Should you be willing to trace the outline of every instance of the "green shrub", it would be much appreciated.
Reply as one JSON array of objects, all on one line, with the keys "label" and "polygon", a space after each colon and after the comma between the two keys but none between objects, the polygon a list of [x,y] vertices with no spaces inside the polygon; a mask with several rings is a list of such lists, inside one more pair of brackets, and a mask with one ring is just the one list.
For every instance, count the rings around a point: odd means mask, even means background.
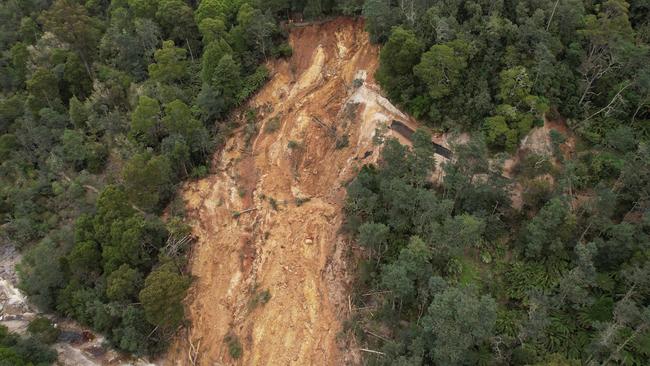
[{"label": "green shrub", "polygon": [[300,206],[304,204],[305,203],[310,201],[310,198],[308,197],[299,197],[297,198],[296,198],[294,202],[295,202],[296,206]]},{"label": "green shrub", "polygon": [[30,322],[27,329],[28,329],[29,333],[41,342],[47,344],[51,344],[56,342],[60,333],[60,330],[54,326],[50,320],[44,317],[40,316]]},{"label": "green shrub", "polygon": [[0,137],[0,162],[9,159],[14,151],[19,147],[18,142],[15,135],[11,134],[5,134]]},{"label": "green shrub", "polygon": [[537,360],[537,351],[533,346],[526,344],[520,346],[515,348],[512,353],[512,363],[515,365],[529,365],[534,364]]},{"label": "green shrub", "polygon": [[245,101],[264,85],[269,77],[269,71],[263,64],[256,69],[254,73],[245,78],[241,91],[238,93],[236,98],[238,103],[241,103]]},{"label": "green shrub", "polygon": [[516,337],[520,330],[519,325],[523,317],[521,312],[513,310],[499,309],[497,313],[497,317],[495,325],[497,329],[499,334],[504,334],[510,337]]},{"label": "green shrub", "polygon": [[622,158],[613,153],[607,152],[600,152],[602,153],[595,154],[591,162],[591,169],[594,176],[603,179],[612,179],[617,178],[620,174],[621,170],[624,168],[626,161]]},{"label": "green shrub", "polygon": [[208,175],[208,170],[207,166],[203,165],[200,165],[193,168],[190,174],[191,178],[196,179],[200,179]]},{"label": "green shrub", "polygon": [[47,365],[52,364],[57,360],[57,355],[56,351],[47,346],[42,343],[35,337],[23,338],[9,332],[6,326],[0,325],[0,365]]},{"label": "green shrub", "polygon": [[293,49],[292,48],[288,42],[284,42],[273,48],[272,52],[272,56],[276,58],[287,58],[291,57],[293,53]]},{"label": "green shrub", "polygon": [[267,121],[267,122],[264,127],[264,132],[268,134],[270,134],[277,131],[278,130],[280,126],[280,122],[281,122],[279,117],[275,117]]},{"label": "green shrub", "polygon": [[108,160],[109,152],[105,145],[98,143],[89,143],[87,147],[88,151],[87,159],[87,167],[89,171],[94,174],[98,174],[102,172]]},{"label": "green shrub", "polygon": [[344,135],[339,138],[336,139],[335,149],[342,149],[348,146],[349,144],[349,139],[348,135]]},{"label": "green shrub", "polygon": [[627,126],[619,126],[612,130],[607,131],[605,141],[607,145],[613,148],[622,152],[627,152],[631,151],[635,149],[638,143],[634,131],[631,127]]},{"label": "green shrub", "polygon": [[270,291],[267,289],[258,292],[256,288],[249,302],[249,310],[253,310],[254,309],[258,306],[260,305],[264,305],[270,301],[271,297]]},{"label": "green shrub", "polygon": [[504,276],[507,284],[506,292],[511,299],[520,300],[528,299],[528,295],[531,290],[540,290],[549,289],[555,286],[557,279],[546,271],[544,265],[538,262],[514,262]]},{"label": "green shrub", "polygon": [[525,185],[525,189],[523,193],[522,198],[524,205],[534,210],[541,208],[552,196],[553,192],[552,187],[548,181],[543,179],[534,179],[529,181]]},{"label": "green shrub", "polygon": [[550,173],[553,167],[549,157],[531,153],[525,156],[516,166],[514,171],[516,174],[520,174],[526,177],[531,178]]},{"label": "green shrub", "polygon": [[234,333],[230,332],[225,336],[224,340],[227,344],[228,349],[230,356],[234,359],[240,359],[243,353],[243,348],[241,343],[238,337]]},{"label": "green shrub", "polygon": [[550,141],[551,139],[551,144],[553,149],[553,153],[554,157],[558,159],[562,159],[563,158],[561,149],[560,148],[561,145],[566,142],[567,138],[564,134],[554,129],[549,132]]},{"label": "green shrub", "polygon": [[269,202],[272,208],[277,211],[278,207],[278,203],[276,199],[272,197],[269,197]]}]

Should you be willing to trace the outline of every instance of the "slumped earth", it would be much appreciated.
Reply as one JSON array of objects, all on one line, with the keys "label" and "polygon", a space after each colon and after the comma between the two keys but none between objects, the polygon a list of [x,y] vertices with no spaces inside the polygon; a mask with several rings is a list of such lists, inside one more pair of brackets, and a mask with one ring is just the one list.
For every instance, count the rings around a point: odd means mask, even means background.
[{"label": "slumped earth", "polygon": [[[230,358],[224,337],[235,334],[244,347],[242,357],[236,364],[268,365],[343,364],[356,357],[355,352],[341,352],[336,340],[343,321],[349,313],[346,289],[349,278],[346,268],[347,243],[340,232],[346,185],[361,165],[376,161],[379,147],[372,143],[376,129],[396,119],[407,121],[407,117],[381,96],[373,78],[378,62],[378,48],[370,43],[361,20],[338,19],[333,21],[293,29],[290,34],[293,57],[271,64],[272,78],[248,105],[256,111],[256,133],[244,127],[237,131],[213,161],[213,174],[202,180],[188,183],[183,192],[197,241],[191,257],[191,271],[196,279],[187,301],[190,324],[185,339],[178,339],[168,357],[174,364],[190,364],[190,357],[202,365],[236,363]],[[271,296],[265,305],[263,299],[265,289]]]}]

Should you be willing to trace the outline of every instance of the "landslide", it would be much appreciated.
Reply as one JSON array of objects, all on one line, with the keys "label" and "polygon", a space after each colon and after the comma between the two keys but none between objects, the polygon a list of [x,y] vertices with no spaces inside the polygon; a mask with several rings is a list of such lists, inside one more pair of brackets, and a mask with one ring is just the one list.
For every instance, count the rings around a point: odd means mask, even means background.
[{"label": "landslide", "polygon": [[[350,279],[345,265],[350,245],[341,233],[345,187],[362,165],[376,161],[379,147],[372,143],[376,129],[395,120],[414,122],[381,96],[373,77],[378,65],[378,48],[370,43],[361,20],[340,18],[331,21],[290,29],[289,40],[293,48],[292,58],[271,63],[272,79],[250,102],[246,109],[257,111],[253,123],[243,123],[213,160],[212,174],[201,180],[187,183],[182,192],[197,241],[190,259],[191,272],[196,278],[186,301],[189,324],[186,333],[178,337],[167,358],[170,364],[306,365],[338,365],[358,362],[358,355],[336,341],[344,320],[349,314],[348,290]],[[235,335],[242,344],[243,352],[240,359],[232,360],[224,337]],[[271,297],[265,305],[259,295],[268,289]]]}]

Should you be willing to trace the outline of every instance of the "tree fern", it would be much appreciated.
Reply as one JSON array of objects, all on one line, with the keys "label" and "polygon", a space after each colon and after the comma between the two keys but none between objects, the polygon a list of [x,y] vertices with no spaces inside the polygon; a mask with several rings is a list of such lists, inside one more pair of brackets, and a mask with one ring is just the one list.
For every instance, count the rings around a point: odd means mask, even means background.
[{"label": "tree fern", "polygon": [[556,285],[559,278],[550,275],[543,264],[535,262],[514,262],[509,270],[505,274],[505,279],[507,283],[507,293],[510,298],[518,300],[525,300],[528,296],[527,294],[532,290],[547,290],[552,288]]},{"label": "tree fern", "polygon": [[573,332],[572,325],[567,315],[565,314],[559,314],[551,318],[551,324],[546,328],[547,334],[546,338],[544,341],[544,346],[548,353],[560,353],[565,354],[566,346],[571,340],[571,336]]},{"label": "tree fern", "polygon": [[624,347],[620,354],[619,360],[620,364],[627,366],[646,366],[650,364],[650,331],[646,330],[646,331],[638,335]]},{"label": "tree fern", "polygon": [[520,311],[512,310],[507,310],[503,309],[498,311],[497,315],[496,326],[497,333],[513,338],[517,337],[518,333],[520,332],[521,322],[524,314]]},{"label": "tree fern", "polygon": [[550,325],[546,328],[547,336],[544,342],[544,345],[548,353],[559,353],[564,355],[570,359],[580,359],[591,339],[589,333],[579,327],[577,323],[577,319],[566,313],[556,313],[552,316]]},{"label": "tree fern", "polygon": [[613,298],[606,296],[601,296],[592,304],[583,308],[578,312],[577,318],[581,327],[586,328],[590,328],[597,322],[606,322],[612,319],[612,314],[614,303]]}]

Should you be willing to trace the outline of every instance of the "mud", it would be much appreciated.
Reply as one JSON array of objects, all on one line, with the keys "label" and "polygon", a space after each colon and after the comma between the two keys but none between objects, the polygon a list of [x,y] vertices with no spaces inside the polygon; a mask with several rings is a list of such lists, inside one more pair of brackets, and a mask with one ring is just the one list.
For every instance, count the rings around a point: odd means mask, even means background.
[{"label": "mud", "polygon": [[[361,20],[337,19],[332,21],[291,30],[289,39],[294,51],[290,59],[271,64],[272,78],[247,106],[257,110],[257,135],[247,140],[244,128],[239,129],[213,161],[213,174],[204,179],[186,184],[182,192],[197,240],[189,264],[195,280],[186,301],[190,325],[178,337],[167,357],[167,364],[188,365],[339,365],[359,362],[358,352],[351,346],[336,339],[348,314],[350,276],[346,258],[351,247],[341,232],[346,185],[362,165],[376,161],[380,147],[372,143],[376,129],[394,119],[410,120],[380,94],[373,77],[378,61],[378,48],[370,44]],[[242,358],[233,361],[224,338],[227,334],[236,335],[243,347]],[[271,297],[266,304],[254,300],[266,289]],[[278,124],[275,132],[266,127],[269,123]]]}]

